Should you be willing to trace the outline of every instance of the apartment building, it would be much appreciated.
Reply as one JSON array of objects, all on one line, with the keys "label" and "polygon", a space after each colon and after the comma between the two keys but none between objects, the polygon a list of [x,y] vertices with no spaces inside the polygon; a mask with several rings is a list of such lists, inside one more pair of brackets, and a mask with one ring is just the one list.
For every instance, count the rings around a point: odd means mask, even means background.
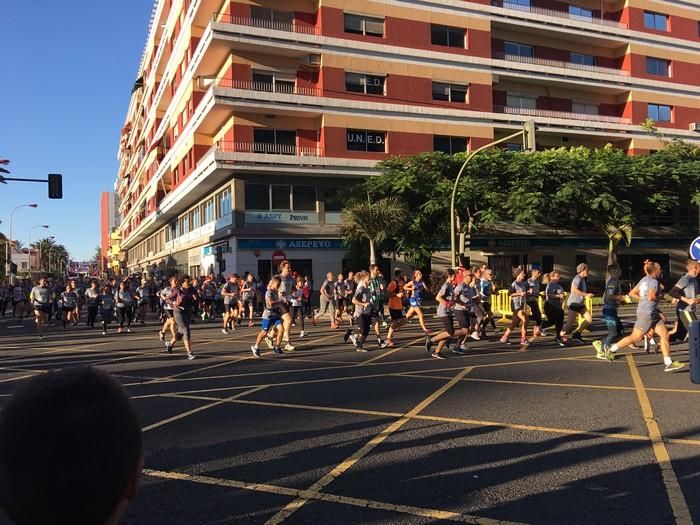
[{"label": "apartment building", "polygon": [[119,146],[120,167],[115,186],[118,196],[122,244],[129,271],[177,271],[193,274],[248,271],[265,276],[271,273],[274,261],[286,257],[318,283],[326,271],[339,271],[345,252],[339,237],[341,196],[353,186],[376,173],[376,162],[391,156],[438,150],[451,153],[473,149],[520,128],[525,120],[537,121],[539,148],[581,144],[593,147],[609,143],[637,155],[659,148],[659,139],[639,126],[650,117],[666,139],[680,138],[700,144],[700,6],[688,0],[282,0],[158,0],[155,4],[147,40]]}]

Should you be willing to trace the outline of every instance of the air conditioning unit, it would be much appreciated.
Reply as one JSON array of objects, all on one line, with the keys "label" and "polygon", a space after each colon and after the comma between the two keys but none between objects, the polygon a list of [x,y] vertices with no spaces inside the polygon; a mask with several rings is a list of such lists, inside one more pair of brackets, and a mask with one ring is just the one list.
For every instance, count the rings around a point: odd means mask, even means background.
[{"label": "air conditioning unit", "polygon": [[311,54],[303,58],[302,65],[307,68],[314,69],[320,68],[321,64],[321,54]]},{"label": "air conditioning unit", "polygon": [[692,131],[696,131],[696,132],[700,131],[700,122],[689,123],[689,130]]}]

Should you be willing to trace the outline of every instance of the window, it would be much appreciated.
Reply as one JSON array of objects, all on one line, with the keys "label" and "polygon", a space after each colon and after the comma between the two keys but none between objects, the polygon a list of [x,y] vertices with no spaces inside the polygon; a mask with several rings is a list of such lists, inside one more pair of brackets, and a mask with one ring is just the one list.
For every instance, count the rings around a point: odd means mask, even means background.
[{"label": "window", "polygon": [[251,6],[251,18],[259,20],[262,20],[277,24],[293,25],[293,13],[256,6]]},{"label": "window", "polygon": [[503,7],[507,8],[511,8],[524,10],[528,10],[531,6],[531,0],[504,0]]},{"label": "window", "polygon": [[648,104],[648,117],[656,122],[671,122],[672,112],[670,106],[666,105],[652,104]]},{"label": "window", "polygon": [[593,16],[592,10],[584,8],[578,6],[570,5],[569,8],[569,15],[573,18],[588,20],[592,20]]},{"label": "window", "polygon": [[206,224],[215,220],[215,210],[213,197],[205,202],[202,206],[203,224]]},{"label": "window", "polygon": [[596,59],[594,56],[572,52],[570,58],[570,63],[577,64],[589,66],[596,66]]},{"label": "window", "polygon": [[348,33],[382,37],[384,36],[384,19],[346,13],[344,16],[344,30]]},{"label": "window", "polygon": [[645,11],[644,16],[644,27],[650,29],[662,31],[667,31],[667,21],[668,17],[663,14],[653,12]]},{"label": "window", "polygon": [[504,50],[506,55],[511,56],[527,57],[532,58],[534,55],[532,46],[513,42],[505,42]]},{"label": "window", "polygon": [[536,109],[537,105],[537,98],[531,95],[513,94],[507,94],[507,107],[510,107],[524,109]]},{"label": "window", "polygon": [[670,61],[668,60],[650,57],[646,57],[646,71],[648,74],[661,76],[668,77],[670,76]]},{"label": "window", "polygon": [[189,215],[185,215],[179,218],[180,235],[184,235],[190,232],[189,222]]},{"label": "window", "polygon": [[365,130],[347,129],[346,144],[348,150],[352,151],[385,152],[386,137],[386,133],[382,131],[369,131]]},{"label": "window", "polygon": [[317,210],[316,203],[316,187],[312,186],[295,186],[293,188],[293,210],[298,211],[310,211],[314,212]]},{"label": "window", "polygon": [[287,185],[271,185],[271,209],[274,210],[285,210],[283,211],[291,210],[291,186]]},{"label": "window", "polygon": [[295,93],[295,79],[289,76],[286,77],[278,72],[254,70],[252,76],[255,90],[285,93]]},{"label": "window", "polygon": [[598,115],[599,113],[599,107],[597,104],[585,102],[577,101],[572,102],[572,112],[577,114]]},{"label": "window", "polygon": [[431,24],[431,42],[435,45],[460,48],[464,49],[466,46],[466,29]]},{"label": "window", "polygon": [[434,137],[434,142],[433,151],[440,151],[450,155],[460,152],[466,152],[468,140],[466,137],[459,137],[436,135]]},{"label": "window", "polygon": [[256,128],[254,131],[254,153],[266,153],[294,155],[296,150],[296,131],[271,129],[267,128]]},{"label": "window", "polygon": [[385,77],[370,75],[345,72],[346,91],[368,94],[385,95]]},{"label": "window", "polygon": [[270,210],[270,201],[269,186],[265,184],[245,184],[245,206],[246,210]]},{"label": "window", "polygon": [[230,189],[226,189],[218,194],[216,197],[217,203],[217,207],[218,215],[217,219],[226,216],[230,214],[232,210],[231,203],[231,193]]},{"label": "window", "polygon": [[325,190],[324,194],[325,212],[341,212],[343,209],[343,202],[341,198],[339,188],[329,188]]},{"label": "window", "polygon": [[572,102],[572,112],[577,114],[598,115],[599,113],[599,107],[597,104],[585,102],[577,101]]},{"label": "window", "polygon": [[201,225],[201,218],[199,206],[190,213],[190,223],[193,230],[199,228]]},{"label": "window", "polygon": [[433,82],[432,87],[433,100],[464,103],[467,103],[468,86],[463,85]]}]

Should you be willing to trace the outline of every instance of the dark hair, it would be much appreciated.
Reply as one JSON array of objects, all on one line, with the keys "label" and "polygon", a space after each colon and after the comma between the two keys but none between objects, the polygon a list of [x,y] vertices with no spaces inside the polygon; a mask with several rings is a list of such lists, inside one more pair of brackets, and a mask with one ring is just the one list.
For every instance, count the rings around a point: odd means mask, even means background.
[{"label": "dark hair", "polygon": [[445,275],[445,280],[450,279],[448,278],[454,277],[456,273],[454,269],[450,268],[446,270]]},{"label": "dark hair", "polygon": [[141,429],[132,404],[122,386],[107,373],[90,367],[78,367],[40,375],[24,383],[7,403],[0,415],[0,504],[17,525],[33,524],[66,523],[73,525],[92,525],[105,523],[123,498],[138,469],[142,453]]}]

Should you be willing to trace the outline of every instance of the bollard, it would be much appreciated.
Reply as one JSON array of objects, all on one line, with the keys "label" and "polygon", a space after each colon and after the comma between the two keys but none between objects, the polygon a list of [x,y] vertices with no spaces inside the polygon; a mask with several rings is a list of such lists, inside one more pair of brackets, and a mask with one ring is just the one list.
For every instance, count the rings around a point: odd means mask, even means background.
[{"label": "bollard", "polygon": [[696,384],[700,384],[700,320],[696,320],[691,323],[689,333],[689,345],[690,367],[690,373],[691,381]]}]

